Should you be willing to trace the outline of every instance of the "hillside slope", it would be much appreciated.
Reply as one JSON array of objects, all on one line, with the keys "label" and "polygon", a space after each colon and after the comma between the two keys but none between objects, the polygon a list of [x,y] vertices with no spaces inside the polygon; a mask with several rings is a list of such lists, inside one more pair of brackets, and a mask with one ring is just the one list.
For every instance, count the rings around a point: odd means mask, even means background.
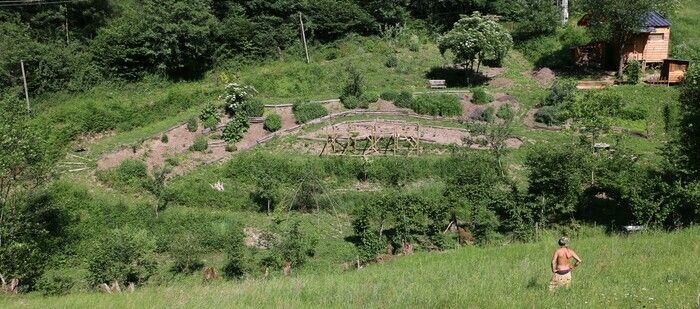
[{"label": "hillside slope", "polygon": [[115,308],[216,307],[220,308],[247,307],[485,307],[591,307],[598,308],[621,307],[649,307],[688,308],[694,306],[700,284],[700,271],[694,258],[700,255],[700,229],[696,227],[679,232],[612,237],[600,235],[574,240],[573,245],[585,263],[575,271],[573,288],[550,294],[546,288],[549,279],[548,264],[556,235],[549,235],[537,243],[485,248],[469,247],[443,253],[422,253],[409,257],[400,258],[383,265],[373,265],[360,270],[333,275],[304,275],[266,280],[248,280],[240,283],[226,282],[203,286],[198,280],[167,287],[143,289],[131,295],[78,294],[57,298],[42,298],[32,295],[0,299],[0,307],[35,308],[61,307],[80,308],[108,307]]}]

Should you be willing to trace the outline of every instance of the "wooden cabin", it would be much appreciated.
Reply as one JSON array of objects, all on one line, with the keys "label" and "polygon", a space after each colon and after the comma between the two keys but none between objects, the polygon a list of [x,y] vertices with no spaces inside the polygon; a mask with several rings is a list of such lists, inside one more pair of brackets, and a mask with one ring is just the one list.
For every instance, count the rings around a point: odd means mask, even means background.
[{"label": "wooden cabin", "polygon": [[624,52],[625,56],[627,60],[636,60],[641,62],[645,65],[650,64],[662,64],[669,54],[669,49],[671,29],[671,23],[657,12],[652,10],[645,18],[644,28],[639,32],[634,35],[626,42]]},{"label": "wooden cabin", "polygon": [[[667,57],[668,59],[671,29],[671,23],[657,12],[653,11],[647,14],[644,18],[644,23],[642,29],[631,37],[625,44],[624,55],[627,60],[636,60],[642,62],[645,66],[651,64],[660,66]],[[619,48],[613,46],[607,43],[598,42],[587,46],[578,47],[573,49],[573,55],[576,63],[580,66],[599,66],[613,67],[617,66],[619,57]],[[577,24],[585,27],[589,25],[589,21],[587,17],[583,17]]]},{"label": "wooden cabin", "polygon": [[684,60],[672,59],[664,59],[661,71],[661,80],[666,81],[670,84],[680,83],[682,79],[686,72],[689,65],[689,61]]}]

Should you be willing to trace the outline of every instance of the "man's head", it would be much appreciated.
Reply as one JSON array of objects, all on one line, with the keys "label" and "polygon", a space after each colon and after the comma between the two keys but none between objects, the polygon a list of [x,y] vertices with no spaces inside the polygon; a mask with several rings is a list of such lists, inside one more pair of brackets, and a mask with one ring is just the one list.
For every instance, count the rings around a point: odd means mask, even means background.
[{"label": "man's head", "polygon": [[564,236],[558,240],[558,244],[562,247],[564,247],[568,246],[569,242],[569,238]]}]

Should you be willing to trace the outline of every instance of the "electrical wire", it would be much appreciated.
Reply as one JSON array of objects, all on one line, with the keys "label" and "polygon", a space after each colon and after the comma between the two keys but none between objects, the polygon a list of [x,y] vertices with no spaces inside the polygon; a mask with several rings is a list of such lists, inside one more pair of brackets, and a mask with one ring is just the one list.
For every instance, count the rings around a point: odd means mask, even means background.
[{"label": "electrical wire", "polygon": [[73,3],[83,2],[87,0],[31,0],[27,1],[17,0],[9,0],[7,1],[0,1],[0,8],[17,7],[35,6],[50,5],[64,4]]}]

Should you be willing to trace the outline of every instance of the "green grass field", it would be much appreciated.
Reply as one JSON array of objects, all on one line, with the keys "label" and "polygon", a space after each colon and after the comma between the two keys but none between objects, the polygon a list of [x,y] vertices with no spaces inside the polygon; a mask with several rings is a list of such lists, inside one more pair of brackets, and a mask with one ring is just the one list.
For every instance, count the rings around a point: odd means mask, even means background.
[{"label": "green grass field", "polygon": [[584,264],[574,272],[572,289],[551,293],[546,290],[550,275],[548,265],[558,235],[551,233],[543,234],[540,242],[499,247],[467,247],[441,253],[419,253],[409,257],[400,257],[383,265],[372,265],[358,271],[354,270],[336,274],[298,274],[289,278],[251,279],[240,282],[219,282],[204,286],[197,276],[174,285],[162,287],[146,287],[131,295],[77,294],[61,297],[41,297],[37,295],[25,295],[0,298],[0,308],[179,308],[202,307],[212,308],[251,307],[319,308],[364,307],[403,308],[407,307],[430,308],[460,307],[465,308],[549,308],[560,307],[583,308],[694,308],[700,288],[700,270],[697,266],[697,258],[700,254],[700,231],[697,227],[677,232],[666,233],[658,232],[627,236],[609,236],[599,232],[590,232],[573,239],[572,247],[583,258]]}]

